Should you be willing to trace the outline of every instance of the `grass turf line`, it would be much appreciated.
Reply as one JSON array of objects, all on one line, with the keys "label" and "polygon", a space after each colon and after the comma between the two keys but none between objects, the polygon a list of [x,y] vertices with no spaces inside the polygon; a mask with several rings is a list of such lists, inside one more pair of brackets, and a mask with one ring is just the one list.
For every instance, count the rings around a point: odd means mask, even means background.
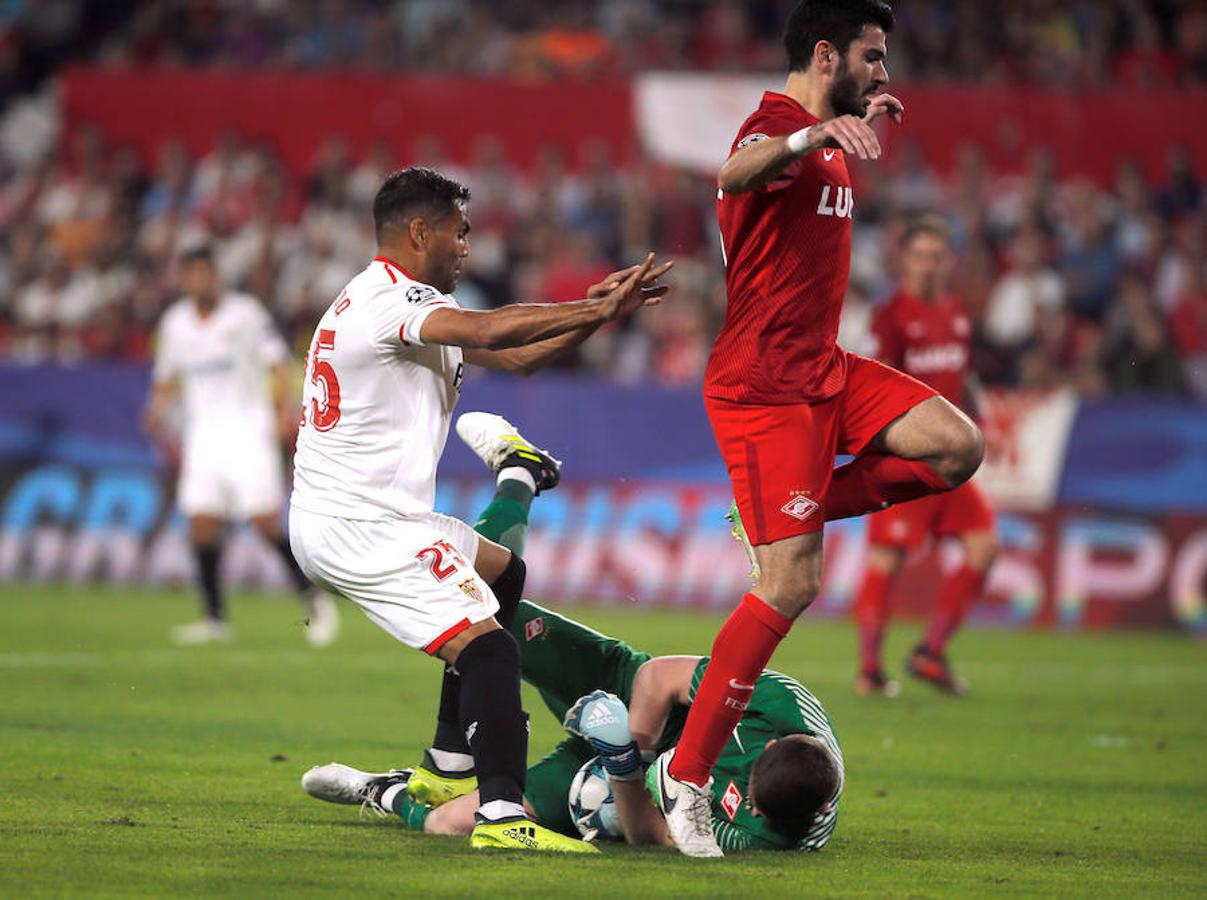
[{"label": "grass turf line", "polygon": [[[439,680],[438,664],[397,645],[345,603],[345,632],[335,647],[317,652],[304,646],[296,604],[236,596],[233,607],[238,639],[234,646],[176,650],[166,644],[167,629],[195,612],[187,593],[9,586],[0,589],[0,895],[11,896],[297,896],[370,894],[381,896],[753,896],[805,891],[838,896],[1038,895],[1204,895],[1207,776],[1203,761],[1207,645],[1175,634],[1070,635],[970,632],[955,642],[954,657],[974,685],[971,697],[954,701],[908,681],[897,701],[853,697],[854,638],[847,624],[805,619],[778,651],[773,665],[808,684],[829,709],[846,754],[848,781],[836,836],[821,854],[749,854],[715,862],[687,860],[672,852],[607,845],[602,859],[471,853],[465,841],[411,834],[392,823],[358,822],[355,808],[324,805],[303,795],[297,779],[308,766],[334,759],[375,770],[414,763],[430,734]],[[652,652],[706,652],[719,620],[711,616],[580,608],[571,614]],[[532,759],[559,740],[559,728],[531,692]],[[917,631],[896,630],[888,652],[896,670]]]}]

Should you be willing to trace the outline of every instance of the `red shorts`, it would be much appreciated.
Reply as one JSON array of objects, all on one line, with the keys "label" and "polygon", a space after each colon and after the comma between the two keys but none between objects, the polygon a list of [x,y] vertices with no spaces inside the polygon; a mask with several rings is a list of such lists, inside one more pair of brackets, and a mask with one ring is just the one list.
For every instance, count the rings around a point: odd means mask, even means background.
[{"label": "red shorts", "polygon": [[705,396],[705,407],[730,477],[739,511],[751,543],[758,545],[822,530],[825,519],[824,502],[838,453],[859,454],[890,423],[937,392],[921,382],[875,360],[848,353],[847,381],[842,393],[819,403],[769,406],[741,404]]},{"label": "red shorts", "polygon": [[927,496],[873,514],[869,517],[868,534],[869,543],[890,546],[905,550],[917,549],[924,546],[929,537],[941,538],[970,532],[995,530],[995,515],[984,492],[971,480],[951,491]]}]

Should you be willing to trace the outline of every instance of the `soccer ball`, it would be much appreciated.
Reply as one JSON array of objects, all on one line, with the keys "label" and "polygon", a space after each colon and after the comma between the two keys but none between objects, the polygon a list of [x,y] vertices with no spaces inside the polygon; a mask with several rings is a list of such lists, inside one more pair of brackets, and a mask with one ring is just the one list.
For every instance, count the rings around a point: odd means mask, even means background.
[{"label": "soccer ball", "polygon": [[599,757],[595,757],[581,767],[572,781],[568,796],[568,805],[571,818],[579,832],[586,838],[594,832],[596,839],[623,841],[623,833],[611,789]]}]

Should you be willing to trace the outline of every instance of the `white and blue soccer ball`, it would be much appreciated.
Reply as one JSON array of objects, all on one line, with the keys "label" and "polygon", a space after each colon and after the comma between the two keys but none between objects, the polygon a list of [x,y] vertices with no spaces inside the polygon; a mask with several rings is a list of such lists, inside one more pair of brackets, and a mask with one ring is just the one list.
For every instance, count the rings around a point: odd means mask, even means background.
[{"label": "white and blue soccer ball", "polygon": [[612,791],[599,757],[595,757],[584,764],[579,770],[572,781],[568,796],[568,805],[571,818],[579,832],[586,838],[594,833],[596,839],[623,841],[623,834]]}]

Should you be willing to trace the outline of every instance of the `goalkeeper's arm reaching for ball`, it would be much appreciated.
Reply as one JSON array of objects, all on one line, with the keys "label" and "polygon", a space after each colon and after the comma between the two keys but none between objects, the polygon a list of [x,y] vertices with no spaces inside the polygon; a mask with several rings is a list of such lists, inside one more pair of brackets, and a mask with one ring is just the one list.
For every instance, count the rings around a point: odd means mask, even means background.
[{"label": "goalkeeper's arm reaching for ball", "polygon": [[673,705],[690,705],[692,677],[700,661],[699,656],[665,656],[651,659],[640,667],[634,679],[628,708],[614,695],[597,691],[582,698],[567,714],[564,724],[567,730],[587,740],[600,756],[608,777],[626,842],[630,844],[674,846],[663,818],[647,790],[641,764],[641,754],[652,755],[664,730]]}]

